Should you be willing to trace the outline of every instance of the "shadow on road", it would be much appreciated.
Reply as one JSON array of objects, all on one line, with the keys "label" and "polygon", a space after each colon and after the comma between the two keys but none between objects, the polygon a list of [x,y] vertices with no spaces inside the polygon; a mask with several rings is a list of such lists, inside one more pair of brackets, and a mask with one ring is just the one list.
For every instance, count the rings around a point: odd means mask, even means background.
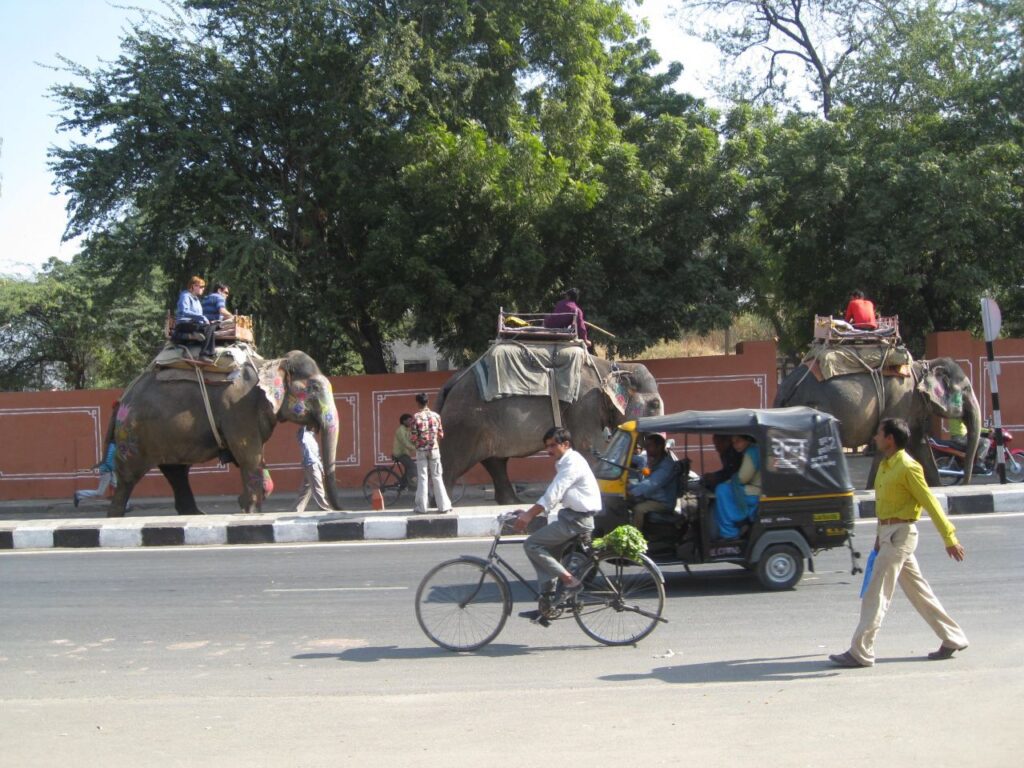
[{"label": "shadow on road", "polygon": [[675,684],[722,682],[787,681],[835,676],[842,672],[824,657],[815,655],[786,657],[728,660],[694,664],[659,667],[646,674],[618,674],[602,676],[598,679],[610,682],[631,682],[652,679]]},{"label": "shadow on road", "polygon": [[[376,662],[388,660],[411,660],[453,656],[459,653],[432,646],[413,648],[403,648],[396,646],[379,646],[348,649],[335,653],[311,653],[297,654],[291,658],[299,660],[333,659],[341,661],[364,662]],[[517,644],[493,643],[470,653],[475,656],[497,658],[563,651],[593,650],[602,647],[595,645],[530,646]]]}]

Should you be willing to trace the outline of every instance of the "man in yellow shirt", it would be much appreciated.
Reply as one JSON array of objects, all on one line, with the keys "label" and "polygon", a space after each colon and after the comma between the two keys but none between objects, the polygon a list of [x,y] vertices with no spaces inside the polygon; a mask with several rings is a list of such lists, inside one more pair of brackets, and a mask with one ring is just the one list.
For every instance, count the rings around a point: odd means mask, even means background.
[{"label": "man in yellow shirt", "polygon": [[955,536],[955,530],[925,482],[921,465],[905,452],[911,431],[903,419],[884,419],[875,436],[875,446],[884,456],[875,479],[876,508],[878,531],[874,547],[877,554],[871,578],[862,601],[860,620],[848,651],[828,656],[831,661],[841,667],[865,667],[874,665],[874,640],[884,618],[898,583],[910,602],[941,640],[939,649],[927,655],[932,660],[948,659],[957,651],[967,649],[968,641],[962,629],[946,612],[921,573],[914,553],[918,540],[917,521],[923,506],[942,537],[948,556],[960,563],[966,552]]},{"label": "man in yellow shirt", "polygon": [[416,451],[412,441],[411,432],[413,416],[405,412],[400,418],[400,423],[394,435],[392,457],[403,465],[405,472],[405,480],[410,488],[416,488],[417,474],[415,459]]}]

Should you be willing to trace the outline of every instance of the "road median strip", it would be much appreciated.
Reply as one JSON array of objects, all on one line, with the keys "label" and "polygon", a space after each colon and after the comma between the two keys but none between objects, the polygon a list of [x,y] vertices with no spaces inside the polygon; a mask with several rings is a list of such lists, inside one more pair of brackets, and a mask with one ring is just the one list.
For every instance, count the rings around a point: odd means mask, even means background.
[{"label": "road median strip", "polygon": [[[75,548],[122,548],[240,544],[342,542],[489,536],[494,532],[495,516],[513,506],[484,505],[457,509],[454,513],[418,515],[407,512],[395,512],[264,513],[253,515],[166,516],[12,521],[0,522],[0,550]],[[948,487],[936,490],[936,496],[950,514],[979,514],[1024,510],[1024,490],[1019,486]],[[873,492],[856,492],[857,517],[867,519],[875,517]]]}]

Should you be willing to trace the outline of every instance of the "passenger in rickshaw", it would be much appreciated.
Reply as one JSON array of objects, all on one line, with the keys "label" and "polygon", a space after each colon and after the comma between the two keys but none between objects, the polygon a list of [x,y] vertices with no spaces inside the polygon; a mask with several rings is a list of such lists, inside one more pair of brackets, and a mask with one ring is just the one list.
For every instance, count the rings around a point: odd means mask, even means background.
[{"label": "passenger in rickshaw", "polygon": [[761,492],[761,459],[759,450],[753,438],[747,435],[733,435],[732,446],[743,457],[739,469],[727,482],[717,486],[715,502],[715,518],[721,539],[734,539],[740,536],[740,526],[753,519]]},{"label": "passenger in rickshaw", "polygon": [[712,441],[719,456],[722,466],[718,471],[705,473],[701,478],[701,483],[707,490],[713,490],[719,485],[727,481],[739,470],[743,456],[732,446],[732,436],[723,434],[712,434]]},{"label": "passenger in rickshaw", "polygon": [[661,434],[652,433],[645,436],[644,443],[646,454],[646,464],[639,479],[630,481],[626,497],[627,503],[633,512],[633,524],[642,531],[645,516],[651,512],[671,512],[675,509],[679,466],[674,456],[666,450],[666,440]]}]

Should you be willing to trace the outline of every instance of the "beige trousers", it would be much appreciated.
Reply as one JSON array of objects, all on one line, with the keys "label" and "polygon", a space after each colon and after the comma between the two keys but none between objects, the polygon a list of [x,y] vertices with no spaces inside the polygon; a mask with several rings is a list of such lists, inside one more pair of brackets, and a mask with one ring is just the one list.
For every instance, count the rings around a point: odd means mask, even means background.
[{"label": "beige trousers", "polygon": [[304,467],[304,477],[299,492],[296,511],[300,513],[304,512],[311,496],[321,510],[329,511],[334,509],[326,498],[322,470],[319,464],[313,465]]},{"label": "beige trousers", "polygon": [[914,554],[918,541],[917,527],[912,522],[892,525],[880,525],[878,529],[880,548],[874,564],[872,577],[862,601],[859,623],[852,638],[850,654],[863,665],[874,665],[874,641],[890,605],[897,583],[913,606],[929,625],[945,646],[960,649],[968,646],[968,641],[962,629],[946,612],[921,572]]}]

